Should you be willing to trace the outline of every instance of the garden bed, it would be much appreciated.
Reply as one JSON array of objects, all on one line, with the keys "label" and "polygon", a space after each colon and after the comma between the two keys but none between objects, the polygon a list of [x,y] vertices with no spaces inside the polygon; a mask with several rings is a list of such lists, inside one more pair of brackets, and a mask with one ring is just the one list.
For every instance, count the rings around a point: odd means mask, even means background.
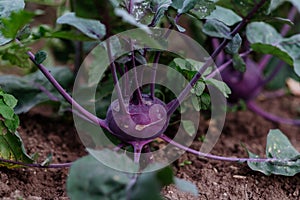
[{"label": "garden bed", "polygon": [[[163,192],[167,199],[283,199],[300,199],[300,174],[292,177],[274,176],[266,176],[258,172],[251,171],[246,164],[224,163],[224,162],[202,159],[188,153],[184,153],[173,165],[174,170],[179,178],[183,178],[192,182],[199,188],[200,196],[197,198],[177,190],[172,186],[167,187]],[[58,119],[48,108],[41,107],[33,110],[28,114],[20,116],[21,120],[20,134],[24,141],[25,146],[29,154],[36,152],[40,154],[39,161],[43,161],[49,153],[53,153],[53,163],[60,163],[73,161],[86,154],[85,150],[78,137],[70,116],[65,117],[65,120]],[[240,111],[227,114],[226,121],[222,134],[212,153],[218,155],[241,157],[247,157],[247,154],[241,144],[243,144],[252,151],[263,156],[266,142],[266,137],[269,130],[278,128],[284,132],[288,137],[293,145],[299,150],[300,128],[295,126],[285,125],[279,125],[266,120],[249,111]],[[18,196],[27,199],[68,199],[66,191],[66,179],[68,175],[68,169],[43,169],[31,168],[11,169],[1,168],[0,195],[1,199],[17,199]],[[290,96],[266,100],[258,103],[265,109],[284,117],[289,117],[293,118],[297,117],[300,99],[299,97]],[[199,129],[198,136],[202,136],[207,125],[204,124]],[[201,142],[197,140],[191,146],[196,149],[200,148]],[[191,164],[187,164],[180,166],[185,161],[191,161]]]}]

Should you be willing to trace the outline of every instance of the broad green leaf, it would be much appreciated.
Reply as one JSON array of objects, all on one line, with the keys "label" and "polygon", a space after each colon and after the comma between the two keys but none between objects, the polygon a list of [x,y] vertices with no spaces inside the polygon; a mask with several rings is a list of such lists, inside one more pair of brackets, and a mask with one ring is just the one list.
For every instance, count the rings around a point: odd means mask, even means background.
[{"label": "broad green leaf", "polygon": [[69,197],[73,200],[80,200],[84,199],[95,200],[103,199],[112,200],[126,200],[126,187],[130,180],[128,175],[115,170],[110,168],[102,163],[91,156],[86,156],[74,162],[70,170],[69,175],[67,181],[67,192]]},{"label": "broad green leaf", "polygon": [[198,189],[196,185],[190,182],[183,179],[176,178],[174,179],[175,185],[179,190],[180,190],[184,192],[187,192],[193,194],[194,196],[198,196],[199,194]]},{"label": "broad green leaf", "polygon": [[37,64],[41,64],[43,61],[44,63],[44,61],[47,57],[47,53],[44,51],[38,51],[35,55],[35,61]]},{"label": "broad green leaf", "polygon": [[[221,6],[232,10],[236,13],[243,17],[247,16],[251,11],[260,1],[248,0],[220,0],[216,3]],[[267,0],[264,4],[255,14],[252,18],[252,20],[254,19],[258,19],[265,15],[270,14],[268,12],[271,1],[272,0]]]},{"label": "broad green leaf", "polygon": [[0,29],[1,32],[4,37],[13,39],[16,38],[16,37],[18,33],[24,26],[30,22],[35,15],[36,14],[32,13],[22,10],[15,12],[14,10],[8,17],[2,18],[1,17],[0,22],[2,25]]},{"label": "broad green leaf", "polygon": [[234,54],[232,58],[233,60],[232,64],[233,63],[234,70],[235,69],[241,72],[245,72],[246,70],[246,64],[243,59],[239,54]]},{"label": "broad green leaf", "polygon": [[172,0],[152,0],[153,1],[150,1],[151,10],[155,13],[151,23],[152,27],[153,26],[157,25],[158,23],[163,17],[165,13],[168,9],[171,4],[172,4]]},{"label": "broad green leaf", "polygon": [[213,1],[207,0],[199,0],[196,5],[195,5],[193,9],[191,9],[188,13],[193,16],[200,20],[201,20],[212,14],[216,8],[215,3]]},{"label": "broad green leaf", "polygon": [[253,44],[251,44],[251,49],[252,47],[253,51],[258,52],[264,54],[270,54],[275,56],[279,58],[289,64],[289,65],[293,65],[293,60],[285,50],[279,48],[279,46],[274,46],[269,44],[255,43]]},{"label": "broad green leaf", "polygon": [[[262,172],[266,175],[277,174],[275,175],[293,176],[300,172],[300,154],[292,145],[286,136],[279,130],[270,130],[270,131],[267,137],[266,154],[266,158],[275,158],[282,161],[264,162],[248,162],[248,166],[253,170]],[[259,156],[252,153],[248,150],[249,158],[259,158]]]},{"label": "broad green leaf", "polygon": [[176,9],[178,10],[176,11],[180,14],[186,13],[190,10],[194,8],[197,2],[197,0],[173,0],[173,2],[171,6]]},{"label": "broad green leaf", "polygon": [[300,76],[300,33],[289,38],[285,38],[281,41],[279,45],[281,49],[284,49],[284,51],[288,52],[289,56],[292,58],[293,62],[294,69],[297,75]]},{"label": "broad green leaf", "polygon": [[227,99],[228,97],[228,95],[231,94],[231,90],[230,89],[227,85],[227,84],[221,81],[211,78],[209,79],[205,79],[204,81],[208,84],[213,86],[219,90]]},{"label": "broad green leaf", "polygon": [[75,16],[75,13],[74,13],[70,12],[72,13],[67,13],[57,19],[57,23],[60,24],[67,24],[76,28],[82,32],[84,34],[91,38],[98,40],[102,39],[105,35],[106,34],[106,30],[105,26],[98,21],[99,20],[86,19]]},{"label": "broad green leaf", "polygon": [[161,190],[164,186],[168,185],[174,182],[174,178],[172,170],[169,166],[158,171],[153,172],[149,173],[145,173],[141,174],[137,181],[135,185],[132,189],[129,194],[130,198],[128,199],[133,200],[142,200],[140,199],[147,200],[163,200],[163,199],[160,194]]},{"label": "broad green leaf", "polygon": [[219,21],[215,20],[207,20],[205,24],[203,26],[202,31],[206,34],[212,37],[224,38],[228,39],[232,39],[232,36],[231,38],[230,33],[231,31],[229,27],[228,27],[223,23]]},{"label": "broad green leaf", "polygon": [[[0,157],[4,159],[12,160],[27,163],[32,163],[33,161],[30,157],[25,151],[25,149],[23,145],[23,143],[18,133],[18,132],[13,133],[9,132],[5,134],[3,132],[3,128],[1,132],[0,130]],[[2,162],[0,162],[0,166],[3,166],[8,168],[12,168],[21,167],[21,166],[14,164],[10,164]]]},{"label": "broad green leaf", "polygon": [[124,9],[116,8],[115,10],[115,14],[123,19],[123,21],[128,23],[141,29],[148,33],[150,33],[150,30],[148,26],[143,24],[139,22],[131,15],[125,10]]},{"label": "broad green leaf", "polygon": [[2,98],[0,101],[0,115],[5,119],[9,119],[9,120],[13,119],[14,114],[14,110],[10,107],[5,104]]},{"label": "broad green leaf", "polygon": [[106,164],[113,163],[117,166],[122,166],[122,169],[131,170],[133,170],[130,172],[134,173],[137,172],[139,168],[138,169],[139,165],[135,163],[134,163],[132,159],[128,157],[121,154],[118,154],[117,152],[109,150],[109,149],[98,150],[94,150],[89,148],[87,148],[87,151],[92,155],[95,157],[98,157],[103,159],[103,161],[108,162],[103,164]]},{"label": "broad green leaf", "polygon": [[300,13],[300,1],[298,0],[271,0],[271,4],[269,9],[269,13],[270,13],[274,10],[276,9],[281,5],[286,2],[289,2],[293,4],[298,10]]},{"label": "broad green leaf", "polygon": [[296,74],[300,75],[300,59],[299,55],[300,51],[300,47],[299,43],[300,39],[300,34],[293,36],[289,38],[282,38],[278,32],[271,26],[265,23],[261,22],[253,22],[247,26],[246,34],[248,39],[251,44],[251,46],[254,51],[266,54],[271,54],[276,56],[290,65],[294,66],[294,70]]},{"label": "broad green leaf", "polygon": [[181,120],[184,130],[191,136],[194,136],[196,132],[196,131],[193,121],[187,120]]},{"label": "broad green leaf", "polygon": [[225,49],[226,52],[233,55],[233,54],[237,54],[241,46],[242,42],[242,40],[239,34],[236,34],[233,38],[228,44]]},{"label": "broad green leaf", "polygon": [[228,26],[231,26],[241,21],[242,19],[241,17],[234,12],[232,10],[228,9],[218,6],[216,6],[216,8],[210,15],[205,18],[208,19],[214,19],[222,22]]},{"label": "broad green leaf", "polygon": [[[4,18],[9,16],[10,15],[12,11],[17,11],[23,9],[25,6],[24,0],[0,0],[0,18]],[[0,30],[0,46],[5,44],[11,41],[11,39],[9,38],[4,37]]]},{"label": "broad green leaf", "polygon": [[253,22],[248,25],[246,30],[247,38],[250,43],[255,43],[270,44],[275,46],[276,45],[281,41],[282,37],[272,26],[266,23],[262,22]]},{"label": "broad green leaf", "polygon": [[[143,173],[139,174],[136,182],[132,186],[131,177],[136,175],[120,172],[108,167],[91,156],[85,156],[74,163],[71,168],[69,174],[67,181],[67,190],[69,197],[73,200],[80,200],[84,199],[95,200],[101,199],[106,200],[141,200],[139,199],[148,200],[162,200],[160,194],[162,187],[173,183],[173,173],[170,167],[165,168],[161,170],[149,173]],[[115,160],[115,162],[119,162],[122,166],[122,161]]]},{"label": "broad green leaf", "polygon": [[[14,113],[13,109],[16,104],[16,99],[12,95],[5,93],[0,89],[0,119],[1,117],[0,126],[0,158],[27,163],[32,163],[33,161],[26,153],[21,139],[16,130],[19,125],[19,120],[18,116]],[[0,166],[4,166],[10,168],[19,167],[18,165],[5,163],[6,162],[0,162]]]},{"label": "broad green leaf", "polygon": [[[52,101],[64,101],[62,97],[52,85],[44,76],[41,72],[37,71],[37,72],[22,77],[10,75],[4,75],[0,76],[0,87],[5,91],[15,96],[18,100],[17,106],[15,108],[15,113],[21,113],[26,112],[35,106],[41,103]],[[65,88],[70,84],[71,84],[73,79],[73,75],[71,71],[67,68],[63,67],[56,67],[52,68],[48,68],[51,72],[55,79]]]}]

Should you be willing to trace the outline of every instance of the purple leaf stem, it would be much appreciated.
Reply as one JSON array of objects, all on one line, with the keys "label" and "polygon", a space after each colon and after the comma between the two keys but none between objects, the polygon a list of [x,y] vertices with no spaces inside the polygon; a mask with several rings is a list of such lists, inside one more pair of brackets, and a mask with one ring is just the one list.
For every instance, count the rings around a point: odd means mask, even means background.
[{"label": "purple leaf stem", "polygon": [[132,61],[133,67],[134,77],[134,81],[137,93],[137,97],[139,104],[142,104],[142,94],[140,88],[138,78],[137,76],[136,65],[134,52],[133,48],[134,49],[132,40],[130,40],[130,42],[132,53]]},{"label": "purple leaf stem", "polygon": [[114,85],[115,85],[118,98],[120,109],[121,112],[125,113],[127,112],[126,110],[124,101],[122,93],[120,87],[116,70],[116,66],[113,60],[113,58],[110,44],[110,40],[109,39],[106,41],[107,47],[107,49],[110,63],[110,69],[113,77]]},{"label": "purple leaf stem", "polygon": [[299,120],[295,119],[288,119],[280,117],[277,116],[263,110],[254,103],[256,102],[250,101],[247,103],[247,107],[254,112],[268,120],[270,120],[277,123],[283,123],[293,125],[300,126],[300,118]]},{"label": "purple leaf stem", "polygon": [[[207,79],[212,78],[218,73],[220,73],[225,69],[232,64],[233,60],[234,59],[231,59],[229,60],[225,63],[220,66],[212,72],[206,77]],[[248,55],[253,51],[250,50],[245,52],[240,54],[241,57],[244,57]]]},{"label": "purple leaf stem", "polygon": [[160,136],[160,138],[173,145],[183,150],[191,153],[198,156],[210,159],[222,161],[235,162],[275,162],[273,161],[280,162],[287,162],[291,160],[286,160],[274,158],[242,158],[228,157],[218,156],[210,154],[204,153],[198,151],[185,146],[178,143],[174,141],[170,138],[164,134]]},{"label": "purple leaf stem", "polygon": [[69,103],[77,110],[88,119],[94,123],[99,125],[103,128],[107,129],[109,132],[110,130],[105,120],[99,118],[91,113],[85,109],[74,100],[62,87],[51,74],[43,64],[40,64],[36,63],[34,54],[32,52],[28,51],[27,54],[28,54],[30,59],[39,69],[45,76],[50,82],[58,91],[65,99],[68,103]]}]

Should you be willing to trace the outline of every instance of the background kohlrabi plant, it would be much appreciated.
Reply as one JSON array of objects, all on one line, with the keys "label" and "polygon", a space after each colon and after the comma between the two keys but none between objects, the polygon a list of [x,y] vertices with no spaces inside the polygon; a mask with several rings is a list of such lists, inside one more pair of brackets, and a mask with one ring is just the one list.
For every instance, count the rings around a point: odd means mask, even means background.
[{"label": "background kohlrabi plant", "polygon": [[[119,156],[118,151],[102,150],[103,155],[114,155],[116,164],[137,167],[131,163],[138,163],[141,152],[151,152],[150,146],[155,139],[159,138],[193,154],[222,161],[247,162],[250,168],[268,175],[273,174],[292,176],[300,171],[300,154],[291,144],[286,136],[279,130],[270,130],[267,139],[266,158],[261,158],[247,150],[250,158],[233,158],[205,154],[181,145],[172,140],[172,129],[175,129],[180,112],[189,112],[184,109],[178,110],[179,104],[190,93],[194,94],[193,105],[185,105],[208,116],[211,108],[211,101],[207,85],[215,86],[227,98],[231,108],[238,108],[241,104],[267,119],[280,123],[285,123],[300,126],[300,119],[285,119],[262,110],[255,103],[255,99],[265,90],[275,90],[274,95],[289,95],[291,91],[285,85],[285,79],[293,80],[299,87],[300,65],[300,51],[299,16],[300,4],[298,0],[170,0],[69,0],[0,0],[0,43],[1,69],[6,73],[0,76],[0,147],[1,165],[11,168],[24,166],[39,167],[68,167],[72,165],[67,183],[68,193],[71,199],[161,199],[160,190],[165,186],[173,183],[181,189],[197,195],[196,186],[184,180],[175,178],[170,167],[149,173],[141,173],[159,162],[138,168],[139,173],[122,173],[106,166],[89,155],[73,163],[51,164],[51,157],[42,163],[36,163],[34,156],[28,156],[17,131],[19,120],[17,114],[27,112],[38,104],[51,104],[60,114],[71,112],[107,130],[106,134],[120,147],[135,154],[134,159],[130,158],[124,159]],[[151,49],[140,49],[127,54],[112,63],[103,80],[98,84],[96,98],[89,102],[96,105],[97,117],[84,109],[90,105],[79,105],[70,96],[74,79],[86,55],[97,45],[105,46],[110,54],[115,51],[120,43],[102,43],[115,34],[134,28],[139,28],[146,33],[153,27],[163,27],[181,32],[193,38],[209,52],[211,57],[203,64],[191,59],[185,59]],[[149,121],[149,108],[142,101],[146,100],[158,104],[168,112],[164,113],[167,122],[162,125],[163,129],[155,138],[138,139],[129,137],[127,133],[115,127],[110,100],[113,87],[118,85],[118,77],[137,65],[146,63],[165,64],[181,73],[191,84],[193,88],[186,88],[176,102],[172,93],[166,88],[154,85],[138,89],[125,105],[120,92],[118,100],[121,112],[117,113],[118,117],[126,119],[132,115],[130,108],[138,110],[134,119],[137,124],[149,125],[155,121]],[[38,18],[43,15],[44,7],[50,7],[56,11],[56,19],[52,19],[53,23],[47,24],[39,23]],[[187,135],[197,134],[196,125],[191,121],[187,120],[182,122]],[[209,67],[215,61],[224,83],[213,79],[216,70],[210,72]],[[98,69],[100,59],[90,65],[91,78],[98,78],[92,76],[93,70]],[[81,85],[80,90],[85,91],[89,89],[88,85]],[[8,69],[13,69],[13,73],[7,74]],[[39,5],[40,10],[32,5]]]}]

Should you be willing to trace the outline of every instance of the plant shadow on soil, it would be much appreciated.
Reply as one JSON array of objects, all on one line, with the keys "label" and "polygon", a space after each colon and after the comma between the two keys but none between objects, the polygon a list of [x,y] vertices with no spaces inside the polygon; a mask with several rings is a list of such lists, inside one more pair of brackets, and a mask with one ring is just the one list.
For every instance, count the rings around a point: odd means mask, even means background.
[{"label": "plant shadow on soil", "polygon": [[[190,181],[197,185],[200,195],[196,197],[177,190],[174,186],[169,186],[164,189],[163,193],[166,199],[189,199],[191,200],[198,199],[278,199],[283,200],[300,198],[300,174],[293,177],[273,176],[266,176],[258,172],[251,171],[246,164],[227,163],[199,158],[189,153],[184,153],[173,165],[176,176]],[[53,163],[71,162],[87,154],[77,135],[71,119],[65,120],[61,120],[41,107],[28,113],[20,116],[21,124],[19,131],[29,155],[36,152],[40,154],[39,161],[43,161],[49,153],[53,153]],[[211,153],[218,155],[238,157],[247,157],[247,154],[240,143],[245,144],[248,149],[257,154],[264,156],[266,140],[266,136],[270,129],[279,129],[287,135],[293,145],[300,151],[300,127],[285,125],[280,125],[268,121],[256,115],[250,111],[240,111],[233,113],[227,113],[226,122],[221,136]],[[32,168],[12,169],[0,168],[1,173],[0,178],[0,195],[1,199],[18,199],[18,197],[23,197],[23,199],[68,199],[65,185],[68,173],[68,169],[42,169]],[[264,101],[258,102],[261,107],[273,113],[276,113],[283,117],[299,117],[300,97],[282,97],[275,99],[271,99]],[[202,136],[207,128],[207,123],[201,124],[198,132],[198,136]],[[201,142],[195,140],[191,147],[197,149],[201,147]],[[181,166],[179,164],[189,159],[192,164]]]}]

